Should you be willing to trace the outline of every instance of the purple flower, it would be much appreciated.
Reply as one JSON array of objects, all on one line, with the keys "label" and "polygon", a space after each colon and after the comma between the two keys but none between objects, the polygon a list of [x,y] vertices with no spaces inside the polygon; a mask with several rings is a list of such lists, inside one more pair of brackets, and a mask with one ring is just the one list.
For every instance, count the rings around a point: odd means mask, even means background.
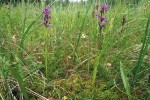
[{"label": "purple flower", "polygon": [[103,23],[108,23],[108,19],[97,14],[96,13],[96,17],[100,19],[99,26],[104,27]]},{"label": "purple flower", "polygon": [[101,16],[97,14],[94,15],[98,18],[101,18]]},{"label": "purple flower", "polygon": [[44,20],[47,21],[51,18],[48,14],[45,14],[44,16]]},{"label": "purple flower", "polygon": [[106,13],[109,9],[109,6],[108,5],[104,5],[101,9],[101,11],[100,9],[101,14],[105,12],[106,10]]},{"label": "purple flower", "polygon": [[108,23],[108,19],[103,17],[101,17],[100,20],[99,25],[100,27],[104,27],[104,24],[102,23]]},{"label": "purple flower", "polygon": [[43,14],[50,14],[51,13],[51,9],[48,7],[47,7],[43,10]]},{"label": "purple flower", "polygon": [[41,23],[41,25],[47,27],[47,28],[51,26],[50,22],[49,21],[50,17],[51,19],[50,12],[51,14],[51,9],[49,7],[45,7],[47,8],[44,8],[43,13],[44,22]]},{"label": "purple flower", "polygon": [[[100,27],[104,27],[104,23],[108,23],[108,19],[104,17],[103,16],[105,11],[106,13],[109,9],[109,6],[105,5],[100,9],[100,13],[101,14],[97,13],[95,15],[100,21],[99,20],[99,25]],[[98,5],[97,4],[96,9],[98,9]]]}]

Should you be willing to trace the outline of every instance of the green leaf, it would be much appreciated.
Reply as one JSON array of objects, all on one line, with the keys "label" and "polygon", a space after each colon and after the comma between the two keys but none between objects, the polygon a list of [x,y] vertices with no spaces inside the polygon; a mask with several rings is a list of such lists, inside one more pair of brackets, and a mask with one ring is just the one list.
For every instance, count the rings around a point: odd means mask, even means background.
[{"label": "green leaf", "polygon": [[127,77],[122,66],[123,66],[121,62],[120,63],[120,68],[121,76],[125,90],[126,90],[126,94],[128,95],[128,99],[131,100],[132,100],[131,95],[130,85]]},{"label": "green leaf", "polygon": [[139,69],[141,67],[143,60],[144,57],[146,53],[148,46],[148,45],[150,41],[150,34],[149,30],[150,18],[150,12],[149,15],[147,23],[145,32],[144,36],[144,40],[143,41],[142,46],[139,57],[138,61],[132,72],[134,77],[133,76],[133,80],[136,80]]}]

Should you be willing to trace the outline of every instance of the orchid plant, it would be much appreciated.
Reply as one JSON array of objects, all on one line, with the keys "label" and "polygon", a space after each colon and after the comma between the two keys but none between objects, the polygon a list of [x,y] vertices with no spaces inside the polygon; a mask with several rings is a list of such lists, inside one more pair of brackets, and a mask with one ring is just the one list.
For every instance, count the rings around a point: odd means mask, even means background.
[{"label": "orchid plant", "polygon": [[[102,42],[102,38],[103,34],[102,35],[102,30],[105,26],[106,23],[108,23],[108,20],[105,16],[104,18],[104,13],[108,11],[109,10],[109,6],[107,5],[102,6],[99,11],[99,5],[98,5],[94,8],[96,8],[96,12],[98,13],[95,13],[96,18],[100,19],[99,20],[99,24],[98,22],[100,34],[99,32],[100,35],[99,38],[100,36],[99,40],[101,40],[99,42],[101,41]],[[102,44],[103,43],[99,44],[101,43],[98,43],[98,46],[100,49]]]},{"label": "orchid plant", "polygon": [[96,17],[97,19],[98,17],[99,23],[98,21],[99,31],[100,31],[98,35],[98,45],[97,43],[99,51],[97,58],[96,56],[96,59],[93,72],[93,77],[92,84],[94,85],[96,79],[96,75],[98,70],[98,67],[100,63],[99,64],[102,54],[101,52],[103,48],[104,51],[103,47],[102,49],[103,39],[103,35],[102,30],[105,26],[106,23],[108,23],[108,20],[105,16],[104,18],[104,13],[108,11],[109,10],[109,6],[107,5],[102,6],[99,11],[99,6],[98,4],[95,8],[97,13],[94,12],[94,13]]},{"label": "orchid plant", "polygon": [[49,21],[51,17],[50,15],[51,13],[51,9],[49,7],[45,7],[43,10],[43,16],[44,22],[43,22],[40,24],[46,28],[45,41],[45,56],[44,54],[45,62],[45,68],[46,66],[45,70],[46,78],[48,78],[48,68],[49,64],[48,61],[49,57],[48,50],[48,37],[49,39],[48,31],[47,31],[49,27],[50,29],[51,25]]}]

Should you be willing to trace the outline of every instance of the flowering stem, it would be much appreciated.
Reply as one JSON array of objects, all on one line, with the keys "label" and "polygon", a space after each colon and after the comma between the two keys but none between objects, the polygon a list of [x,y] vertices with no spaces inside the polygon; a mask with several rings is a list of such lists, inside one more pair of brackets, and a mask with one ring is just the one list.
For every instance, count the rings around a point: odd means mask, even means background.
[{"label": "flowering stem", "polygon": [[46,28],[45,41],[45,57],[44,55],[45,59],[45,65],[46,71],[45,69],[46,78],[48,78],[48,60],[49,56],[48,51],[48,34],[47,30],[49,29]]},{"label": "flowering stem", "polygon": [[102,48],[103,36],[102,32],[102,28],[103,27],[99,26],[99,30],[98,39],[98,49],[101,50]]},{"label": "flowering stem", "polygon": [[[105,50],[104,51],[105,48],[102,49],[103,40],[103,36],[102,29],[104,28],[105,24],[103,24],[108,22],[108,19],[103,16],[104,12],[107,12],[109,8],[109,6],[105,5],[100,9],[100,14],[98,13],[96,13],[96,17],[99,19],[99,25],[98,23],[99,27],[98,42],[99,53],[97,57],[96,56],[96,61],[94,67],[93,73],[93,77],[92,84],[94,85],[96,79],[96,75],[97,73],[98,67],[100,63],[99,64],[102,55]],[[96,9],[98,11],[99,6],[97,4]]]},{"label": "flowering stem", "polygon": [[[102,30],[104,26],[105,28],[105,24],[103,24],[108,22],[108,19],[103,16],[105,12],[107,12],[109,8],[109,6],[105,5],[100,9],[100,13],[96,13],[96,17],[99,19],[99,29],[98,42],[98,47],[101,51],[102,48],[103,36]],[[95,7],[98,12],[99,7],[98,5]]]},{"label": "flowering stem", "polygon": [[45,72],[46,76],[45,74],[46,78],[48,78],[48,65],[49,65],[48,61],[49,57],[48,50],[48,41],[49,37],[48,33],[48,29],[51,25],[49,21],[50,17],[51,19],[50,12],[51,14],[51,9],[49,7],[45,7],[43,10],[43,14],[44,22],[43,22],[40,24],[46,28],[45,31],[46,29],[45,40],[45,54],[44,52],[45,56],[44,54],[45,62]]}]

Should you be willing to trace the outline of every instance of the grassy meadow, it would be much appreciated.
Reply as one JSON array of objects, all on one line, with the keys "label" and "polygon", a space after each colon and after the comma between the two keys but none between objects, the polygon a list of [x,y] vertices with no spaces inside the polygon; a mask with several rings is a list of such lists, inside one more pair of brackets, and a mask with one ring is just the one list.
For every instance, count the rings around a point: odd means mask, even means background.
[{"label": "grassy meadow", "polygon": [[39,24],[44,21],[42,13],[43,8],[41,4],[36,2],[32,3],[18,3],[17,5],[9,4],[1,4],[0,7],[0,100],[150,100],[150,25],[150,2],[147,0],[142,0],[138,4],[122,2],[116,2],[113,4],[109,4],[109,10],[103,15],[108,19],[108,23],[105,23],[105,28],[104,26],[100,32],[99,19],[95,17],[96,5],[99,4],[99,10],[104,4],[95,2],[81,3],[73,3],[65,4],[56,2],[46,5],[51,8],[50,19],[51,26],[47,28]]}]

